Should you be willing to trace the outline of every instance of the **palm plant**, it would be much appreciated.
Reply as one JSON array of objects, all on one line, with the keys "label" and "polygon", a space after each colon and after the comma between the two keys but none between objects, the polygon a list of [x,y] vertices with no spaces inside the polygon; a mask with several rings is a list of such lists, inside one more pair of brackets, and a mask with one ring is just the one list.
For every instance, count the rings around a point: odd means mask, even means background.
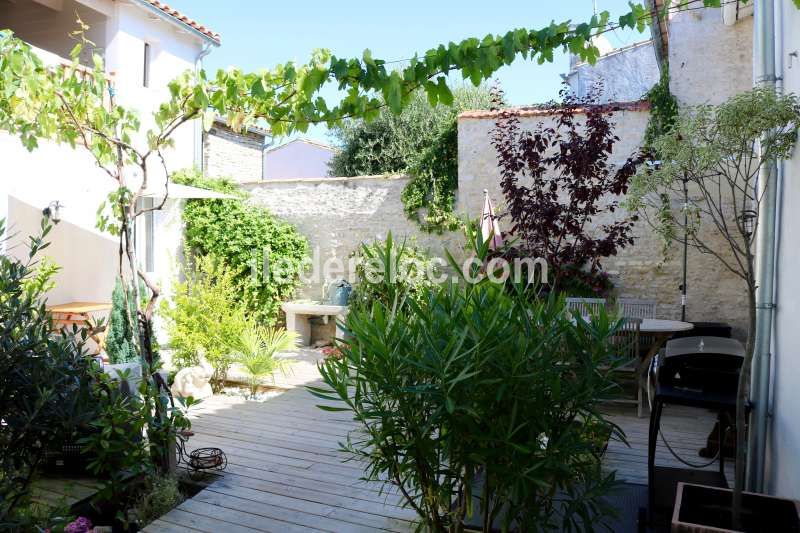
[{"label": "palm plant", "polygon": [[290,350],[297,346],[298,334],[282,329],[267,328],[260,326],[250,326],[244,329],[239,339],[239,353],[235,356],[235,361],[240,364],[248,375],[251,398],[255,398],[258,387],[265,376],[272,375],[277,369],[284,373],[288,367],[288,362],[274,357],[278,352]]}]

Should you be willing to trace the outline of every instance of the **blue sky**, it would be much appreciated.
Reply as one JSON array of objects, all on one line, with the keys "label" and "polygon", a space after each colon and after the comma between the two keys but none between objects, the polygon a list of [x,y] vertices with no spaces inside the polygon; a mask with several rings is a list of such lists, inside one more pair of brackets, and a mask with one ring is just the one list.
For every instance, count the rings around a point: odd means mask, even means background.
[{"label": "blue sky", "polygon": [[[406,0],[395,2],[316,0],[294,1],[232,0],[169,0],[170,5],[222,34],[222,46],[214,50],[205,60],[205,68],[213,70],[235,65],[248,70],[268,68],[288,60],[305,62],[314,48],[327,48],[340,57],[360,57],[365,48],[370,48],[374,57],[389,60],[406,58],[440,44],[469,37],[482,37],[488,33],[503,33],[517,27],[538,28],[551,22],[569,19],[579,23],[592,16],[592,0],[566,0],[554,1],[532,0]],[[568,71],[568,56],[559,52],[552,64],[539,65],[535,62],[520,60],[495,74],[512,105],[521,105],[543,102],[556,97],[561,85],[560,75]],[[596,0],[598,10],[609,10],[614,18],[629,11],[627,0]],[[647,38],[645,34],[616,32],[607,34],[609,41],[616,47]],[[318,127],[304,135],[324,141],[329,140],[323,127]],[[324,97],[336,99],[331,93],[323,93]]]}]

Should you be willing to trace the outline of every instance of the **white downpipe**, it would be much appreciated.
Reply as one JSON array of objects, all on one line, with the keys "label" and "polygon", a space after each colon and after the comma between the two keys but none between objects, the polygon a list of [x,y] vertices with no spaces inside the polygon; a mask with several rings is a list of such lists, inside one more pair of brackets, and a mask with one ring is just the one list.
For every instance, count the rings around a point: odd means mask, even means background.
[{"label": "white downpipe", "polygon": [[[195,168],[202,172],[204,164],[203,159],[203,121],[202,117],[195,119],[194,130],[194,155],[193,159]],[[203,67],[203,58],[207,56],[212,50],[212,43],[205,43],[198,55],[195,61],[195,71],[199,74]]]},{"label": "white downpipe", "polygon": [[[755,350],[751,388],[752,411],[750,421],[748,451],[747,488],[752,491],[763,492],[767,434],[769,414],[769,395],[771,356],[771,337],[773,326],[775,300],[774,295],[777,206],[778,190],[778,164],[773,161],[762,167],[758,181],[758,190],[763,199],[760,207],[757,233],[756,274],[756,317]],[[754,80],[757,86],[776,88],[776,43],[775,0],[755,0],[754,47],[755,51]]]}]

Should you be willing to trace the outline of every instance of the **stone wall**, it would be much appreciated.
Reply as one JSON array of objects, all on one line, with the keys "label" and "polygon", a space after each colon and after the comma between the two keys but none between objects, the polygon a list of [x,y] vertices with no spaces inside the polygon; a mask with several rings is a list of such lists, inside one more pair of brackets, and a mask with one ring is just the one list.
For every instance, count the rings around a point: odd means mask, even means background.
[{"label": "stone wall", "polygon": [[203,148],[204,170],[205,174],[212,177],[229,177],[241,182],[258,180],[262,179],[263,165],[264,135],[254,131],[243,133],[234,132],[224,124],[218,121],[203,136],[204,144]]},{"label": "stone wall", "polygon": [[[606,260],[603,267],[611,274],[619,296],[628,297],[651,298],[658,300],[658,317],[679,319],[681,311],[680,285],[682,273],[681,248],[674,246],[670,260],[663,261],[662,240],[641,220],[635,227],[635,245]],[[479,213],[483,199],[483,190],[488,189],[499,210],[503,210],[503,204],[495,151],[490,143],[490,132],[497,118],[492,112],[469,112],[461,115],[459,122],[459,181],[458,204],[460,212]],[[714,258],[690,249],[688,265],[688,294],[687,319],[694,321],[725,321],[734,325],[739,336],[743,335],[746,324],[744,286]],[[612,120],[616,124],[615,133],[619,138],[611,158],[613,163],[620,164],[639,148],[649,117],[646,104],[634,103],[614,113]],[[518,110],[522,128],[531,129],[543,121],[553,121],[546,111],[531,108]],[[719,237],[708,236],[719,245]],[[604,220],[597,220],[595,224],[602,224]]]},{"label": "stone wall", "polygon": [[723,24],[721,8],[705,8],[700,10],[681,11],[671,15],[669,22],[669,40],[670,88],[681,105],[720,104],[734,94],[752,89],[753,73],[753,17],[744,18],[731,27]]},{"label": "stone wall", "polygon": [[578,62],[574,60],[569,73],[565,76],[565,80],[575,94],[580,97],[585,97],[600,84],[602,91],[599,97],[599,102],[604,103],[612,101],[633,101],[641,99],[658,80],[660,74],[651,39],[614,50],[599,57],[594,65],[584,62]]},{"label": "stone wall", "polygon": [[[406,218],[400,196],[409,179],[404,176],[372,176],[368,177],[343,178],[333,177],[313,179],[272,180],[246,184],[242,186],[251,193],[251,201],[269,208],[278,217],[295,225],[302,234],[308,238],[313,253],[318,255],[320,262],[333,258],[346,262],[350,255],[361,243],[385,238],[390,231],[395,239],[408,239],[433,254],[440,255],[445,246],[455,252],[462,244],[458,234],[432,235],[420,232],[416,224]],[[322,298],[322,292],[325,281],[320,278],[306,284],[300,289],[299,297],[318,300]]]},{"label": "stone wall", "polygon": [[[402,176],[306,179],[264,181],[242,185],[252,193],[252,201],[267,207],[281,218],[297,226],[300,232],[308,238],[321,262],[334,257],[345,262],[361,242],[385,238],[390,230],[396,238],[408,238],[434,255],[443,256],[443,250],[448,249],[458,256],[463,248],[463,236],[459,233],[433,235],[420,232],[416,224],[405,217],[400,195],[409,178]],[[603,264],[610,273],[620,296],[653,298],[659,301],[658,316],[665,318],[680,318],[681,249],[675,247],[670,260],[663,261],[661,241],[644,222],[638,222],[635,231],[636,244]],[[475,218],[481,213],[484,189],[488,189],[499,210],[504,209],[495,152],[488,140],[495,120],[490,112],[464,113],[459,121],[459,187],[457,195],[457,211]],[[690,249],[688,277],[689,294],[687,314],[689,320],[719,320],[733,323],[741,336],[745,323],[743,290],[737,279],[712,258]],[[620,138],[611,159],[618,164],[638,149],[648,120],[647,105],[635,103],[615,113],[616,133]],[[541,110],[522,111],[522,127],[531,128],[552,118]],[[306,284],[297,296],[320,300],[325,280],[317,279]]]}]

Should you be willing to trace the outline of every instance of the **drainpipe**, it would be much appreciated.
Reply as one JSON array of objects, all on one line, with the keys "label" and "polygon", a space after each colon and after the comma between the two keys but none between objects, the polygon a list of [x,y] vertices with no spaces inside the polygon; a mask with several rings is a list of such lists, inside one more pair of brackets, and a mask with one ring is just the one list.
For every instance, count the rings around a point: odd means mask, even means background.
[{"label": "drainpipe", "polygon": [[[752,491],[763,492],[767,434],[769,417],[771,338],[775,308],[774,297],[777,201],[778,185],[778,165],[774,160],[762,166],[758,180],[758,194],[764,194],[758,217],[756,261],[756,316],[755,349],[751,390],[752,407],[748,448],[747,488]],[[755,0],[754,46],[755,50],[754,75],[754,84],[774,89],[776,85],[775,34],[775,0]]]},{"label": "drainpipe", "polygon": [[[194,165],[202,174],[204,170],[203,151],[203,122],[202,117],[195,120],[194,137]],[[202,70],[203,64],[203,58],[207,56],[211,51],[212,47],[212,43],[204,43],[195,61],[195,70],[197,74]]]}]

